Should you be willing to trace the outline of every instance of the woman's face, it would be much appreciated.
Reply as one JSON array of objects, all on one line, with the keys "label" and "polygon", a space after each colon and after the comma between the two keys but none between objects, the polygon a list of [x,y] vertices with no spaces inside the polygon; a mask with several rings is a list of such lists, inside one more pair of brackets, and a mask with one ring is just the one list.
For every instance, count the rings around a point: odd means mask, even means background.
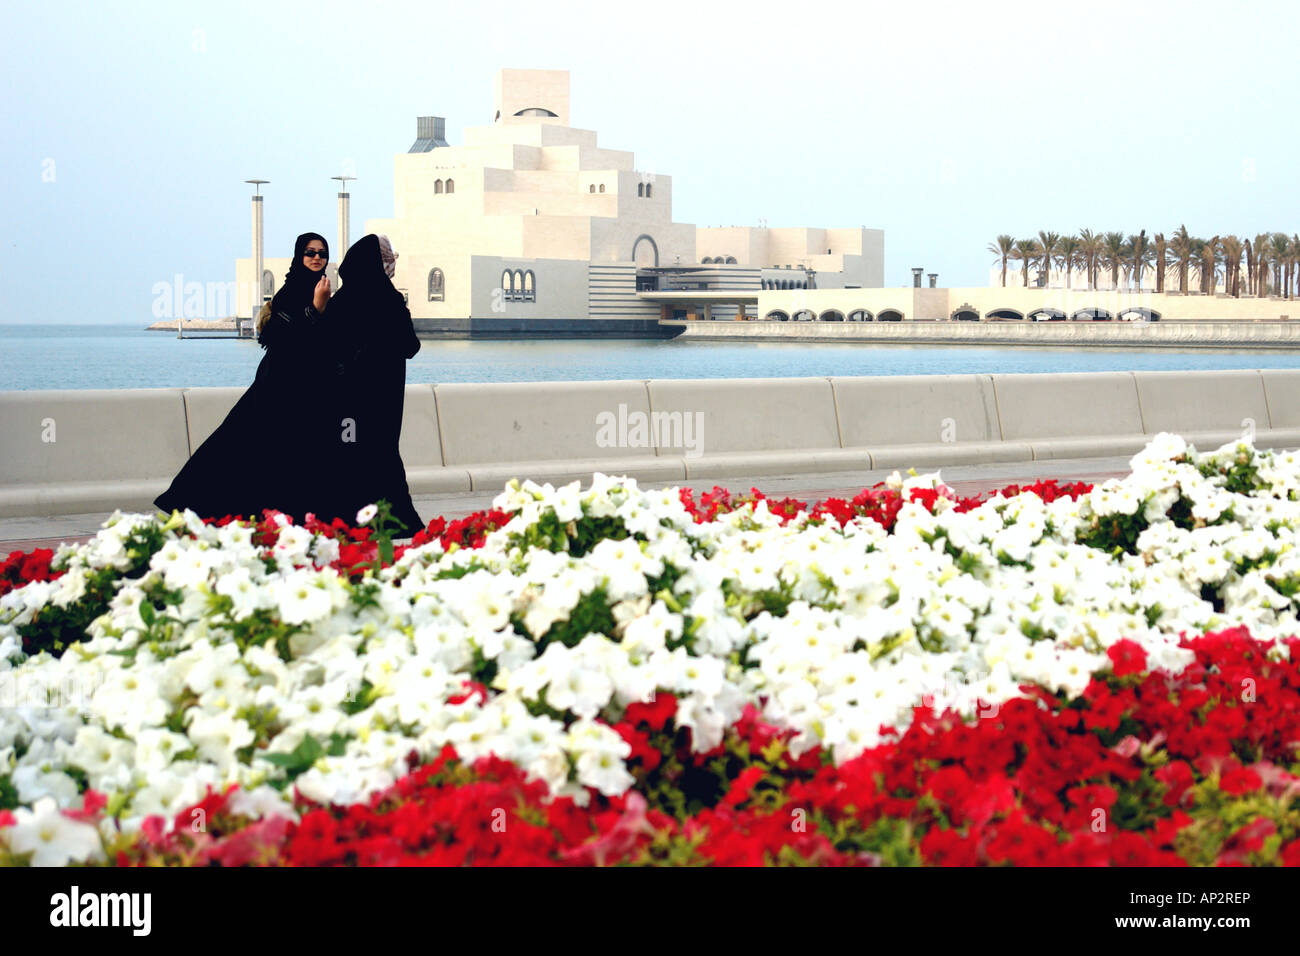
[{"label": "woman's face", "polygon": [[322,272],[326,266],[325,245],[320,240],[314,239],[309,241],[304,251],[302,262],[312,272]]}]

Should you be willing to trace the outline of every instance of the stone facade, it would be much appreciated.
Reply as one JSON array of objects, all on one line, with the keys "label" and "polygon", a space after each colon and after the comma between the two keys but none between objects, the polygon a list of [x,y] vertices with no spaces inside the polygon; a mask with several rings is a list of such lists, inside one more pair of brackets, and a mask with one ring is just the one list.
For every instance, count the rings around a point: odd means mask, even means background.
[{"label": "stone facade", "polygon": [[[577,333],[585,328],[603,335],[614,321],[657,335],[662,308],[637,297],[640,289],[692,287],[722,290],[767,287],[769,275],[829,287],[880,285],[883,279],[883,232],[863,229],[759,228],[702,229],[672,219],[673,177],[637,167],[633,152],[600,147],[596,132],[570,126],[569,73],[561,70],[499,70],[491,125],[465,128],[462,145],[439,145],[440,118],[422,117],[415,146],[395,158],[394,216],[366,221],[363,233],[387,233],[399,255],[394,283],[405,293],[418,329],[425,332],[556,331]],[[236,268],[241,288],[251,287],[252,265],[241,259]],[[277,289],[284,271],[279,260],[266,259]],[[511,288],[510,280],[528,283],[528,288]]]}]

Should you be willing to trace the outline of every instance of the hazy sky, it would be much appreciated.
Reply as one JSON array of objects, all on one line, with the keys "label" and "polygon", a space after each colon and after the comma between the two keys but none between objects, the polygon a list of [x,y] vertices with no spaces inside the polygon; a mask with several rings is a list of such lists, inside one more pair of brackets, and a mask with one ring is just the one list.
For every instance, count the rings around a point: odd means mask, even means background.
[{"label": "hazy sky", "polygon": [[417,114],[445,115],[449,142],[458,146],[465,127],[491,123],[493,74],[500,67],[570,70],[572,125],[598,131],[601,146],[635,152],[638,167],[673,176],[675,221],[704,225],[860,226],[886,230],[886,285],[908,285],[913,264],[939,273],[941,285],[986,285],[994,235],[1076,230],[1170,231],[1184,221],[1195,235],[1300,230],[1296,184],[1299,5],[1255,1],[1238,10],[1221,2],[953,3],[531,3],[319,2],[9,4],[0,48],[5,142],[0,161],[8,193],[0,207],[4,246],[0,322],[147,321],[158,281],[230,282],[235,258],[250,254],[249,178],[265,178],[267,256],[286,255],[300,230],[336,237],[335,174],[353,169],[352,235],[359,238],[366,219],[392,215],[393,156],[411,146]]}]

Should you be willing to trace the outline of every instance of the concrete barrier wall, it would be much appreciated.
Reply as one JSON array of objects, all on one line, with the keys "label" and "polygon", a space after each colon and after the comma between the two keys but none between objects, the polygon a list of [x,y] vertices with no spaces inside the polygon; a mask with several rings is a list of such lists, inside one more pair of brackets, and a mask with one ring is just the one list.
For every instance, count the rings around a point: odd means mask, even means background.
[{"label": "concrete barrier wall", "polygon": [[[557,482],[590,476],[594,470],[662,481],[1092,457],[1133,454],[1158,431],[1176,431],[1202,447],[1216,446],[1253,430],[1261,447],[1300,447],[1300,370],[718,380],[678,380],[408,385],[400,447],[414,494],[498,489],[510,476]],[[140,390],[0,392],[0,517],[150,508],[152,500],[227,414],[243,390],[205,388]]]}]

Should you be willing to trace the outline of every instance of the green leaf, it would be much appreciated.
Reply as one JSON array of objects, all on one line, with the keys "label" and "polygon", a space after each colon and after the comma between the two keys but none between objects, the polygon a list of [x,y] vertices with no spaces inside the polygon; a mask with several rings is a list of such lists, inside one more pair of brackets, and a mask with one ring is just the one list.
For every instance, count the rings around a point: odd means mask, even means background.
[{"label": "green leaf", "polygon": [[263,759],[284,769],[291,779],[311,768],[319,758],[325,755],[326,751],[312,736],[307,735],[291,753],[265,753],[261,755]]}]

